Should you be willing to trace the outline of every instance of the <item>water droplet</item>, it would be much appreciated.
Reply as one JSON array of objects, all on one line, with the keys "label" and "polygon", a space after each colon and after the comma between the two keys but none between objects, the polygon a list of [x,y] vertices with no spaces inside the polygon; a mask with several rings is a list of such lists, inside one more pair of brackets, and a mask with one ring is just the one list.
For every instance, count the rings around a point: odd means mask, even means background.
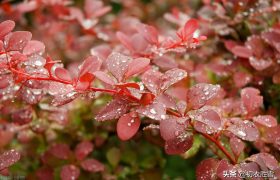
[{"label": "water droplet", "polygon": [[150,111],[150,113],[155,114],[157,113],[155,109],[153,107]]}]

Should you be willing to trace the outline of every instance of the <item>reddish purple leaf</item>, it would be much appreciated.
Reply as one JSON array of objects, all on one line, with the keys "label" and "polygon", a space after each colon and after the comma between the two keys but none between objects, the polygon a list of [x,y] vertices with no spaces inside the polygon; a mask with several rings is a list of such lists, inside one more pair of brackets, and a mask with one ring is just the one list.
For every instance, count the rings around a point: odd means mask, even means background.
[{"label": "reddish purple leaf", "polygon": [[203,83],[200,83],[195,85],[188,90],[187,98],[188,106],[192,107],[193,109],[197,109],[201,107],[216,97],[218,97],[220,92],[221,92],[221,89],[219,85],[215,85]]},{"label": "reddish purple leaf", "polygon": [[199,164],[196,168],[196,176],[197,180],[212,180],[216,179],[216,169],[219,163],[220,162],[216,159],[210,158],[208,159],[206,159],[199,163]]},{"label": "reddish purple leaf", "polygon": [[18,161],[19,161],[21,156],[20,153],[13,149],[8,151],[7,151],[0,155],[0,170],[2,170],[11,166]]},{"label": "reddish purple leaf", "polygon": [[142,76],[142,81],[147,88],[154,94],[158,94],[157,93],[159,90],[160,79],[162,75],[163,74],[159,72],[154,70],[149,70],[145,72]]},{"label": "reddish purple leaf", "polygon": [[264,54],[265,49],[265,45],[263,41],[260,36],[259,36],[254,35],[249,37],[246,43],[246,47],[251,50],[253,50],[254,57],[255,55],[257,58],[261,58]]},{"label": "reddish purple leaf", "polygon": [[236,45],[238,46],[234,46],[231,51],[234,55],[240,57],[244,58],[248,58],[252,56],[252,51],[249,49],[243,46],[242,46]]},{"label": "reddish purple leaf", "polygon": [[182,29],[178,31],[178,34],[183,41],[188,40],[193,37],[193,33],[197,30],[199,26],[197,20],[193,19],[191,19],[187,21]]},{"label": "reddish purple leaf", "polygon": [[157,100],[156,100],[151,104],[143,107],[139,107],[136,111],[137,112],[152,119],[158,120],[165,119],[166,117],[166,108],[163,103],[161,103]]},{"label": "reddish purple leaf", "polygon": [[24,108],[19,110],[18,110],[14,112],[13,112],[12,116],[13,122],[17,124],[22,125],[26,124],[32,121],[33,117],[33,112],[31,108]]},{"label": "reddish purple leaf", "polygon": [[120,117],[124,114],[129,110],[129,106],[128,101],[117,97],[110,102],[96,115],[95,119],[98,121],[104,121],[109,120],[116,119]]},{"label": "reddish purple leaf", "polygon": [[5,36],[13,30],[15,26],[15,22],[10,20],[7,20],[1,23],[0,24],[0,40],[3,40],[4,39],[4,35]]},{"label": "reddish purple leaf", "polygon": [[[260,172],[261,170],[258,165],[257,163],[253,162],[246,163],[244,162],[242,163],[241,163],[237,165],[239,169],[240,169],[244,172]],[[253,178],[255,179],[253,180],[263,180],[259,178],[260,179],[256,178],[257,179]]]},{"label": "reddish purple leaf", "polygon": [[55,76],[60,79],[66,81],[72,81],[72,78],[68,70],[65,69],[60,67],[57,67],[55,70]]},{"label": "reddish purple leaf", "polygon": [[132,60],[133,59],[129,57],[117,52],[112,52],[109,56],[106,61],[106,65],[108,69],[118,80],[120,82],[122,81],[123,77],[127,70],[128,66],[128,65]]},{"label": "reddish purple leaf", "polygon": [[125,35],[125,34],[121,32],[117,32],[116,35],[119,40],[129,51],[134,52],[134,47],[133,49],[132,43],[128,36]]},{"label": "reddish purple leaf", "polygon": [[133,59],[128,65],[128,68],[126,74],[125,72],[125,77],[127,78],[136,74],[142,73],[147,67],[150,63],[150,59],[146,58],[135,58],[137,59]]},{"label": "reddish purple leaf", "polygon": [[146,25],[141,25],[138,29],[139,33],[151,44],[157,45],[159,44],[158,39],[158,32],[156,28],[152,26]]},{"label": "reddish purple leaf", "polygon": [[264,97],[260,96],[260,92],[259,90],[254,88],[249,87],[247,88],[243,88],[241,91],[241,99],[244,106],[248,114],[251,114],[258,110],[262,105],[263,103],[263,98]]},{"label": "reddish purple leaf", "polygon": [[178,82],[183,79],[187,76],[187,72],[183,71],[185,70],[177,69],[176,68],[174,69],[168,70],[168,71],[164,73],[165,74],[160,77],[160,89],[163,91],[167,89],[172,85]]},{"label": "reddish purple leaf", "polygon": [[6,50],[9,51],[19,51],[23,50],[23,49],[31,39],[32,38],[32,34],[30,32],[24,31],[18,31],[14,32],[6,39],[5,40],[7,44],[6,46]]},{"label": "reddish purple leaf", "polygon": [[217,131],[221,130],[222,126],[221,122],[221,118],[219,114],[215,111],[204,106],[205,107],[198,110],[190,111],[189,110],[188,114],[190,118],[194,121],[198,121],[202,123],[203,123],[209,127],[206,128],[212,131],[210,132]]},{"label": "reddish purple leaf", "polygon": [[248,74],[250,73],[241,72],[238,72],[234,73],[233,79],[236,87],[239,88],[240,88],[246,85],[250,82],[251,82],[252,78],[252,75]]},{"label": "reddish purple leaf", "polygon": [[82,142],[81,142],[76,146],[75,151],[75,155],[77,160],[82,160],[92,152],[94,147],[92,143],[88,141],[84,141]]},{"label": "reddish purple leaf", "polygon": [[185,118],[169,117],[164,120],[161,120],[160,123],[160,133],[162,138],[167,141],[173,139],[174,139],[183,133],[185,132],[187,119]]},{"label": "reddish purple leaf", "polygon": [[254,57],[250,57],[249,60],[249,61],[252,67],[253,66],[257,71],[261,71],[266,69],[272,65],[273,63],[273,62],[270,58],[262,59],[263,58],[259,59],[258,59]]},{"label": "reddish purple leaf", "polygon": [[80,165],[81,165],[81,166],[85,171],[94,172],[92,173],[104,171],[105,168],[103,164],[100,162],[94,159],[87,159],[83,161],[82,161]]},{"label": "reddish purple leaf", "polygon": [[88,73],[92,74],[96,71],[99,70],[102,64],[102,62],[98,57],[94,56],[91,56],[87,57],[81,65],[80,68],[79,77],[81,77]]},{"label": "reddish purple leaf", "polygon": [[176,154],[180,154],[184,153],[192,147],[193,143],[193,134],[192,134],[188,132],[185,132],[181,134],[180,135],[173,139],[167,140],[165,143],[165,152],[170,155]]},{"label": "reddish purple leaf", "polygon": [[148,105],[152,103],[155,98],[155,95],[151,93],[142,93],[141,99],[140,100],[140,104],[143,105]]},{"label": "reddish purple leaf", "polygon": [[23,50],[23,54],[27,55],[28,56],[34,54],[42,54],[45,50],[45,46],[42,42],[34,40],[32,40],[28,42],[26,46],[25,46]]},{"label": "reddish purple leaf", "polygon": [[68,145],[66,144],[55,144],[51,146],[49,150],[50,153],[55,157],[61,159],[68,159],[70,156],[72,152],[71,151]]},{"label": "reddish purple leaf", "polygon": [[124,115],[118,120],[117,127],[117,133],[119,138],[124,141],[131,139],[137,132],[140,126],[141,121],[136,112],[131,112],[129,113]]},{"label": "reddish purple leaf", "polygon": [[92,74],[101,81],[105,83],[110,85],[114,85],[116,83],[108,74],[103,72],[104,71],[97,71]]},{"label": "reddish purple leaf", "polygon": [[231,119],[232,124],[226,129],[231,132],[238,137],[244,140],[249,141],[254,141],[258,139],[259,137],[259,133],[258,129],[253,122],[246,120],[242,120],[238,118],[233,118],[235,119]]},{"label": "reddish purple leaf", "polygon": [[274,116],[268,115],[261,115],[253,117],[253,121],[258,123],[259,124],[269,127],[275,127],[277,126],[277,122],[276,118],[272,117]]},{"label": "reddish purple leaf", "polygon": [[69,103],[76,99],[79,95],[80,94],[74,91],[72,92],[71,92],[64,94],[55,95],[51,102],[51,105],[56,106],[61,106]]},{"label": "reddish purple leaf", "polygon": [[60,178],[63,180],[77,180],[80,174],[80,169],[74,165],[64,165],[61,170],[60,174]]},{"label": "reddish purple leaf", "polygon": [[38,178],[38,180],[53,180],[54,178],[54,173],[53,169],[52,169],[49,167],[43,167],[39,168],[36,172],[36,178]]},{"label": "reddish purple leaf", "polygon": [[278,162],[274,156],[268,153],[258,153],[253,155],[246,159],[253,162],[256,162],[259,166],[260,164],[260,167],[264,166],[264,165],[271,170],[275,170],[275,169],[279,168]]},{"label": "reddish purple leaf", "polygon": [[153,59],[153,63],[158,66],[162,69],[165,70],[169,70],[175,68],[179,67],[178,66],[178,64],[172,57],[166,56],[161,56],[157,57]]},{"label": "reddish purple leaf", "polygon": [[242,140],[241,140],[238,138],[234,136],[230,138],[230,146],[232,151],[236,157],[239,157],[240,153],[244,150],[245,146],[245,145]]},{"label": "reddish purple leaf", "polygon": [[145,38],[139,33],[136,33],[134,34],[130,37],[131,43],[132,46],[134,51],[132,51],[132,53],[139,54],[140,54],[144,53],[147,49],[147,48],[149,45]]},{"label": "reddish purple leaf", "polygon": [[8,79],[4,79],[3,77],[0,77],[0,89],[4,89],[10,85],[10,83]]},{"label": "reddish purple leaf", "polygon": [[[233,177],[227,177],[223,174],[228,173],[229,175],[230,171],[233,172],[237,172],[237,169],[231,164],[226,160],[224,159],[222,160],[218,163],[218,164],[216,172],[217,176],[220,180],[233,180]],[[235,178],[234,180],[236,180]]]}]

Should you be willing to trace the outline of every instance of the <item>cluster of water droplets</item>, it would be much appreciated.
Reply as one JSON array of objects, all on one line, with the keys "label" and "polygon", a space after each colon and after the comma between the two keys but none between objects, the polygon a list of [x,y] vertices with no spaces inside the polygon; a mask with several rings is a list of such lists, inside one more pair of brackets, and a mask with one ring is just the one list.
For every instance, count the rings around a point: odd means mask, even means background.
[{"label": "cluster of water droplets", "polygon": [[103,121],[107,120],[116,119],[120,117],[124,114],[129,110],[129,103],[125,99],[119,98],[115,98],[110,102],[99,112],[95,118],[99,121]]},{"label": "cluster of water droplets", "polygon": [[21,157],[20,153],[13,149],[12,149],[8,151],[7,151],[0,155],[0,170],[2,170],[12,165],[17,162],[20,158]]},{"label": "cluster of water droplets", "polygon": [[160,88],[161,90],[165,90],[172,85],[178,82],[187,76],[187,72],[183,71],[185,70],[177,69],[176,68],[174,69],[168,70],[165,74],[161,76],[160,81],[161,79]]},{"label": "cluster of water droplets", "polygon": [[141,114],[155,120],[161,120],[166,118],[166,107],[163,103],[159,102],[156,99],[152,104],[148,105],[147,106],[138,108],[136,111]]},{"label": "cluster of water droplets", "polygon": [[122,54],[117,52],[112,52],[107,59],[106,63],[108,70],[118,79],[119,83],[122,79],[127,70],[129,62],[133,61],[132,60],[132,58],[128,56],[126,56]]},{"label": "cluster of water droplets", "polygon": [[232,120],[232,124],[226,129],[236,135],[238,137],[242,139],[242,140],[253,141],[257,140],[259,137],[259,132],[257,128],[254,124],[254,123],[248,120],[243,120],[236,118]]}]

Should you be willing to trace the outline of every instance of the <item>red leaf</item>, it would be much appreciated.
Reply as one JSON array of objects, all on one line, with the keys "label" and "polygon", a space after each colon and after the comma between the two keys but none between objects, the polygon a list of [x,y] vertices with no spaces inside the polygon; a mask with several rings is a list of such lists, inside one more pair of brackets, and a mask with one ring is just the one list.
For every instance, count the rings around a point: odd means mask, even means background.
[{"label": "red leaf", "polygon": [[199,121],[203,123],[208,126],[208,129],[210,129],[214,131],[218,131],[221,130],[222,127],[220,115],[215,111],[211,109],[207,108],[207,106],[204,106],[204,107],[198,110],[190,111],[188,113],[189,117],[194,121]]},{"label": "red leaf", "polygon": [[260,96],[260,92],[259,90],[255,88],[247,87],[248,88],[243,88],[241,91],[241,99],[244,106],[248,114],[251,114],[258,110],[262,105],[263,103],[263,98],[264,97]]},{"label": "red leaf", "polygon": [[193,135],[188,133],[189,132],[184,132],[186,133],[183,133],[177,137],[173,139],[167,140],[165,143],[165,152],[170,155],[176,154],[180,154],[184,153],[192,147],[193,143]]},{"label": "red leaf", "polygon": [[25,108],[18,110],[12,113],[12,118],[13,122],[17,124],[22,125],[26,124],[32,121],[33,117],[33,112],[31,108]]},{"label": "red leaf", "polygon": [[139,27],[138,30],[140,34],[141,32],[142,37],[143,35],[145,39],[151,44],[157,45],[159,44],[158,39],[158,32],[156,28],[152,26],[147,25],[143,25]]},{"label": "red leaf", "polygon": [[78,178],[80,174],[80,169],[74,165],[64,165],[61,170],[60,174],[60,178],[63,180],[74,180],[78,179]]},{"label": "red leaf", "polygon": [[272,117],[274,116],[268,115],[261,115],[253,117],[253,121],[258,123],[259,124],[263,125],[267,127],[275,127],[277,126],[277,122],[276,118]]},{"label": "red leaf", "polygon": [[163,103],[162,103],[157,100],[154,100],[152,104],[142,107],[140,107],[136,110],[138,113],[148,117],[152,119],[158,120],[165,119],[166,117],[166,108]]},{"label": "red leaf", "polygon": [[7,79],[1,79],[4,77],[0,77],[0,89],[3,89],[9,86],[10,84],[9,80]]},{"label": "red leaf", "polygon": [[87,159],[83,161],[82,161],[80,165],[81,165],[81,166],[85,171],[94,172],[92,173],[104,171],[105,168],[103,164],[98,161],[94,159]]},{"label": "red leaf", "polygon": [[38,178],[38,180],[53,180],[54,178],[54,173],[53,169],[52,169],[49,167],[43,167],[39,168],[36,172],[36,178]]},{"label": "red leaf", "polygon": [[195,85],[188,90],[187,97],[188,106],[192,107],[193,109],[197,109],[204,105],[208,102],[217,97],[221,91],[221,89],[219,85],[213,85],[204,83],[200,83]]},{"label": "red leaf", "polygon": [[152,103],[155,97],[155,95],[151,93],[142,93],[141,99],[140,100],[140,104],[144,105],[148,105]]},{"label": "red leaf", "polygon": [[121,32],[117,32],[116,35],[119,40],[129,51],[134,52],[134,47],[133,49],[132,43],[128,36],[125,35],[125,34]]},{"label": "red leaf", "polygon": [[127,70],[128,66],[128,65],[132,60],[133,59],[129,57],[117,52],[112,52],[109,56],[106,61],[106,65],[108,69],[117,79],[120,83],[122,81],[123,77]]},{"label": "red leaf", "polygon": [[45,50],[45,46],[42,42],[34,40],[32,40],[28,42],[26,46],[25,46],[23,50],[23,54],[28,55],[36,54],[40,54],[44,52]]},{"label": "red leaf", "polygon": [[269,58],[261,59],[263,58],[258,59],[254,57],[250,57],[249,60],[250,65],[258,71],[261,71],[266,69],[272,65],[273,63],[273,61]]},{"label": "red leaf", "polygon": [[246,58],[248,58],[252,56],[253,55],[251,50],[243,46],[236,45],[238,46],[234,46],[231,50],[231,52],[235,55],[239,57]]},{"label": "red leaf", "polygon": [[279,168],[278,162],[274,156],[268,153],[258,153],[253,155],[246,159],[254,162],[256,162],[258,164],[262,167],[264,165],[271,170],[275,170],[275,169]]},{"label": "red leaf", "polygon": [[193,37],[193,33],[197,30],[199,26],[197,20],[193,19],[191,19],[187,21],[184,26],[183,29],[179,30],[178,33],[179,37],[184,41],[188,40]]},{"label": "red leaf", "polygon": [[94,74],[93,73],[98,70],[99,70],[102,64],[102,62],[98,57],[94,56],[90,56],[86,58],[82,64],[80,68],[79,77],[83,76],[88,73]]},{"label": "red leaf", "polygon": [[95,119],[98,121],[104,121],[109,120],[116,119],[120,117],[124,114],[129,110],[129,105],[128,101],[121,98],[115,98],[110,102],[96,115]]},{"label": "red leaf", "polygon": [[150,63],[150,59],[146,58],[135,58],[137,59],[133,59],[128,65],[128,68],[125,74],[126,79],[127,78],[136,74],[142,73],[147,67]]},{"label": "red leaf", "polygon": [[234,136],[230,138],[230,146],[232,151],[236,157],[239,157],[240,153],[244,150],[245,146],[245,145],[242,140],[239,140],[241,139],[234,137],[236,136]]},{"label": "red leaf", "polygon": [[141,121],[136,112],[131,112],[129,113],[124,115],[118,120],[117,127],[117,133],[119,138],[124,141],[131,139],[137,132],[140,126]]},{"label": "red leaf", "polygon": [[46,68],[48,71],[50,75],[51,73],[52,75],[51,70],[54,65],[55,64],[59,61],[55,61],[49,56],[47,56],[46,59],[46,65],[45,63],[44,68]]},{"label": "red leaf", "polygon": [[162,75],[163,74],[159,72],[151,69],[151,70],[146,71],[142,76],[142,81],[147,88],[154,94],[158,94],[157,93],[159,89],[160,82],[160,78]]},{"label": "red leaf", "polygon": [[7,42],[6,50],[9,51],[19,51],[23,50],[23,49],[31,39],[32,38],[32,34],[30,32],[24,31],[15,31],[17,32],[13,32],[5,41]]},{"label": "red leaf", "polygon": [[66,144],[55,144],[51,146],[49,150],[52,155],[57,158],[62,159],[68,159],[70,157],[71,151],[68,145]]},{"label": "red leaf", "polygon": [[66,81],[72,81],[72,78],[68,70],[65,69],[60,67],[57,67],[55,70],[55,76],[60,79]]},{"label": "red leaf", "polygon": [[165,74],[160,77],[160,89],[163,91],[167,89],[172,85],[178,82],[183,79],[187,76],[187,72],[186,72],[183,70],[175,68],[175,69],[168,70],[168,71],[164,73]]},{"label": "red leaf", "polygon": [[79,77],[79,79],[75,88],[79,90],[84,90],[88,88],[93,80],[94,80],[94,75],[90,73],[88,73],[84,74],[85,75]]},{"label": "red leaf", "polygon": [[8,151],[7,151],[0,155],[0,170],[2,170],[11,166],[18,161],[19,161],[21,156],[20,153],[13,149]]},{"label": "red leaf", "polygon": [[160,121],[160,133],[162,138],[167,141],[168,140],[174,139],[183,133],[185,133],[184,132],[186,128],[186,118],[169,117],[169,118]]},{"label": "red leaf", "polygon": [[231,170],[233,172],[237,172],[237,169],[226,160],[224,159],[220,161],[217,167],[216,173],[219,179],[224,180],[233,180],[233,177],[225,177],[225,172],[228,172],[228,174]]},{"label": "red leaf", "polygon": [[77,160],[82,160],[88,155],[92,152],[94,147],[92,143],[88,141],[85,141],[81,142],[76,146],[75,151],[75,155]]},{"label": "red leaf", "polygon": [[238,72],[234,73],[234,78],[233,76],[234,82],[237,88],[240,88],[246,85],[250,82],[251,82],[252,78],[252,75],[248,74],[250,73],[241,72]]},{"label": "red leaf", "polygon": [[233,118],[235,119],[231,119],[232,124],[226,129],[231,132],[238,137],[244,140],[249,141],[254,141],[258,139],[259,137],[259,132],[257,128],[254,123],[250,122],[252,121],[244,120],[244,121],[238,118]]},{"label": "red leaf", "polygon": [[1,23],[0,24],[0,39],[2,40],[4,39],[4,35],[5,36],[13,30],[15,26],[15,22],[10,20],[7,20]]},{"label": "red leaf", "polygon": [[215,179],[216,169],[218,165],[219,161],[217,159],[209,158],[210,159],[206,159],[199,163],[199,164],[196,168],[196,176],[197,180],[210,180]]},{"label": "red leaf", "polygon": [[97,71],[93,73],[94,76],[103,82],[110,85],[114,85],[115,83],[115,81],[107,74],[101,71]]}]

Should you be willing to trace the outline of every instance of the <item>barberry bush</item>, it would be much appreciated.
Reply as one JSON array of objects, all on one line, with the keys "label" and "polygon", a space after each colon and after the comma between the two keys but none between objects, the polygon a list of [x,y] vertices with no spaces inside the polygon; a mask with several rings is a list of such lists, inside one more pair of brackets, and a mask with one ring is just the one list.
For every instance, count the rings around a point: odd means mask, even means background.
[{"label": "barberry bush", "polygon": [[[19,176],[28,179],[154,179],[198,179],[202,180],[221,179],[280,179],[280,126],[278,122],[280,111],[280,3],[275,0],[195,0],[183,1],[161,0],[74,0],[43,0],[9,1],[3,0],[0,7],[0,178]],[[272,177],[257,177],[249,173],[272,172]]]}]

